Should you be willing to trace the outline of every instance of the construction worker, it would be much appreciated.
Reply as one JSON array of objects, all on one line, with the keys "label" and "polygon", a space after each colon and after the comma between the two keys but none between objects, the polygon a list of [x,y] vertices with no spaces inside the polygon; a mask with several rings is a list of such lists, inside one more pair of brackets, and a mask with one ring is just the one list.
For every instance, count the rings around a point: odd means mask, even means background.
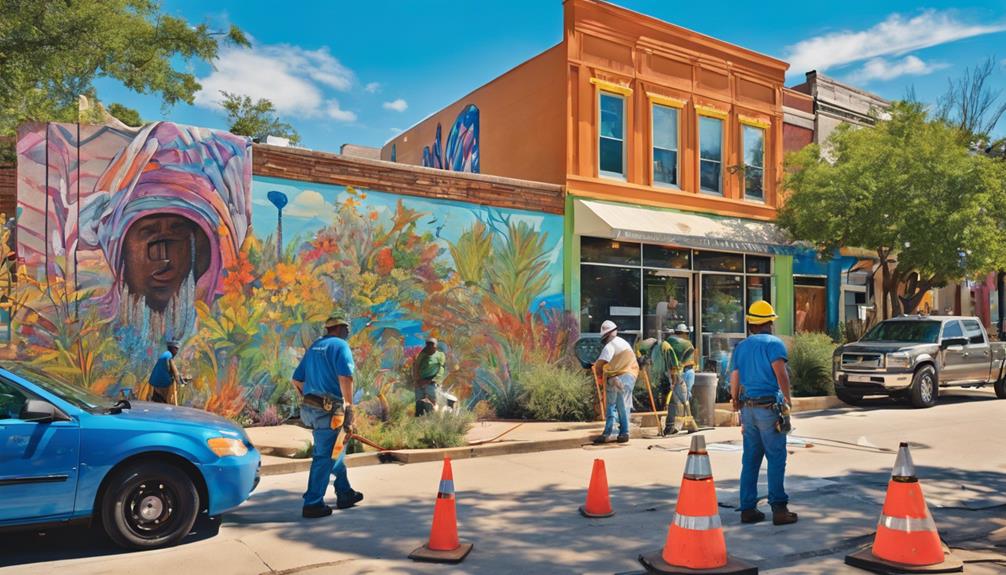
[{"label": "construction worker", "polygon": [[[170,339],[166,344],[166,350],[158,358],[148,380],[151,387],[149,401],[160,403],[177,403],[177,386],[181,380],[173,360],[179,352],[179,342]],[[175,400],[171,401],[174,396]]]},{"label": "construction worker", "polygon": [[788,417],[791,396],[787,366],[787,350],[782,340],[772,334],[774,322],[778,317],[770,303],[763,301],[756,301],[750,305],[746,318],[750,335],[738,344],[733,352],[730,373],[731,396],[734,411],[740,411],[743,442],[742,467],[740,479],[740,506],[742,523],[756,523],[765,519],[765,514],[756,508],[758,497],[757,485],[762,459],[767,459],[768,484],[768,498],[773,514],[773,524],[780,525],[795,523],[799,517],[788,510],[788,497],[784,488],[784,481],[787,453],[786,428],[780,425],[782,413]]},{"label": "construction worker", "polygon": [[446,357],[444,353],[438,350],[438,342],[436,338],[430,337],[425,341],[425,346],[419,353],[413,363],[413,380],[415,388],[415,413],[417,417],[433,411],[438,404],[439,393],[446,371]]},{"label": "construction worker", "polygon": [[[353,403],[355,366],[351,350],[346,340],[349,335],[349,323],[342,317],[332,316],[325,323],[326,335],[312,343],[293,374],[292,385],[302,394],[301,421],[312,430],[313,440],[312,462],[307,489],[303,496],[302,517],[317,518],[329,516],[334,511],[324,501],[329,475],[335,475],[336,507],[344,510],[363,500],[363,494],[351,488],[344,460],[333,460],[333,451],[340,433],[352,434],[354,427]],[[332,426],[333,417],[337,420],[343,418],[341,428]]]},{"label": "construction worker", "polygon": [[[667,378],[670,383],[670,394],[667,400],[667,417],[664,430],[664,435],[672,435],[678,433],[675,423],[679,404],[683,410],[686,403],[690,402],[695,378],[695,349],[689,337],[690,329],[684,323],[677,325],[672,335],[668,336],[665,342],[670,348],[670,353],[665,352],[665,364],[667,372]],[[692,409],[683,411],[689,415]]]},{"label": "construction worker", "polygon": [[[635,352],[626,340],[618,337],[616,325],[609,319],[601,324],[601,339],[604,346],[593,368],[597,376],[602,378],[605,383],[606,401],[605,410],[606,414],[604,431],[593,443],[600,443],[614,442],[625,443],[629,441],[629,414],[631,410],[633,398],[632,394],[639,368]],[[618,436],[614,436],[614,427],[616,416],[618,421]]]}]

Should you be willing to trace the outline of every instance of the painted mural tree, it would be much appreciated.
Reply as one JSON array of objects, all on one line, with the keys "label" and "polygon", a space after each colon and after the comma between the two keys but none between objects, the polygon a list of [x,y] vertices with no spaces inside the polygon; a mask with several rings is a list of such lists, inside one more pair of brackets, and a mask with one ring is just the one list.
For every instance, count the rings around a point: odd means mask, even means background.
[{"label": "painted mural tree", "polygon": [[167,106],[182,102],[191,104],[200,85],[185,63],[199,60],[209,62],[216,57],[222,42],[248,46],[248,40],[237,26],[218,33],[206,24],[194,24],[178,17],[162,13],[160,4],[153,0],[111,0],[100,2],[81,0],[54,2],[46,0],[22,0],[3,3],[3,16],[0,20],[0,117],[0,135],[13,135],[15,128],[24,121],[77,121],[79,95],[97,98],[93,82],[102,78],[115,79],[133,91],[158,95]]},{"label": "painted mural tree", "polygon": [[930,119],[919,103],[898,102],[892,107],[890,118],[878,121],[874,128],[858,129],[845,125],[838,129],[828,140],[830,161],[821,157],[818,146],[810,146],[787,158],[787,174],[784,184],[789,196],[779,214],[779,224],[796,239],[813,243],[827,254],[840,247],[860,247],[877,253],[887,306],[881,307],[895,315],[913,312],[928,290],[952,281],[994,271],[1006,265],[1006,244],[1000,240],[1006,225],[1006,175],[1003,164],[969,152],[957,129],[942,121]]}]

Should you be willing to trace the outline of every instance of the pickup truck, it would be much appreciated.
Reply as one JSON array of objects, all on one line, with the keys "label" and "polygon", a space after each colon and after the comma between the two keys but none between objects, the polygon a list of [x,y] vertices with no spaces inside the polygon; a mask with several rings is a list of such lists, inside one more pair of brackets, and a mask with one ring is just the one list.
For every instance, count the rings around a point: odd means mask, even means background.
[{"label": "pickup truck", "polygon": [[978,318],[951,316],[905,316],[881,322],[868,331],[860,341],[837,347],[833,357],[833,377],[837,396],[846,403],[855,405],[868,395],[883,395],[907,399],[917,408],[931,407],[937,401],[940,389],[947,387],[980,387],[992,385],[998,398],[1006,400],[1006,343],[989,341],[985,330]]}]

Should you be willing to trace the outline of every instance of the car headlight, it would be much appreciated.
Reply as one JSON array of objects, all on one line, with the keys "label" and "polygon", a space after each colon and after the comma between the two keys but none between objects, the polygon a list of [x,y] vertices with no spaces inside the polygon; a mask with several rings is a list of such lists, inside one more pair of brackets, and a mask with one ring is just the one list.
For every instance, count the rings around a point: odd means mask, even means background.
[{"label": "car headlight", "polygon": [[910,355],[906,353],[890,353],[886,355],[886,364],[887,368],[902,369],[909,369],[912,365],[912,359]]},{"label": "car headlight", "polygon": [[239,457],[248,453],[248,449],[242,440],[222,437],[209,438],[207,442],[209,447],[218,457],[235,456]]}]

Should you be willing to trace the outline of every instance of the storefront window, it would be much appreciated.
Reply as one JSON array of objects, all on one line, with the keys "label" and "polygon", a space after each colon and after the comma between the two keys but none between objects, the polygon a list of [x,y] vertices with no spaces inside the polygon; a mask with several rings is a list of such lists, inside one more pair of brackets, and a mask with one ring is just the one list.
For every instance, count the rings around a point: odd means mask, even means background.
[{"label": "storefront window", "polygon": [[588,237],[581,237],[581,261],[585,262],[621,265],[631,265],[638,266],[640,262],[640,251],[641,247],[639,243]]},{"label": "storefront window", "polygon": [[711,252],[695,251],[694,254],[695,269],[705,271],[742,272],[744,268],[743,255],[717,252]]},{"label": "storefront window", "polygon": [[771,258],[766,256],[758,256],[748,255],[745,257],[746,261],[746,269],[747,273],[766,274],[771,274]]},{"label": "storefront window", "polygon": [[581,268],[581,294],[580,317],[581,333],[598,333],[602,322],[608,319],[614,321],[620,330],[639,332],[641,317],[640,268],[631,268],[583,264]]},{"label": "storefront window", "polygon": [[749,305],[756,301],[763,300],[771,303],[772,299],[771,294],[771,278],[762,276],[747,276],[747,304]]},{"label": "storefront window", "polygon": [[702,293],[702,326],[703,332],[716,333],[744,333],[744,287],[742,281],[743,276],[735,275],[710,275],[703,274],[702,279],[703,284]]},{"label": "storefront window", "polygon": [[690,259],[691,254],[690,250],[671,248],[648,244],[643,245],[643,254],[644,266],[648,267],[680,269],[690,269]]},{"label": "storefront window", "polygon": [[671,333],[676,325],[683,323],[691,327],[691,277],[687,272],[664,270],[648,270],[644,271],[644,299],[645,309],[643,337],[653,337],[663,340]]}]

